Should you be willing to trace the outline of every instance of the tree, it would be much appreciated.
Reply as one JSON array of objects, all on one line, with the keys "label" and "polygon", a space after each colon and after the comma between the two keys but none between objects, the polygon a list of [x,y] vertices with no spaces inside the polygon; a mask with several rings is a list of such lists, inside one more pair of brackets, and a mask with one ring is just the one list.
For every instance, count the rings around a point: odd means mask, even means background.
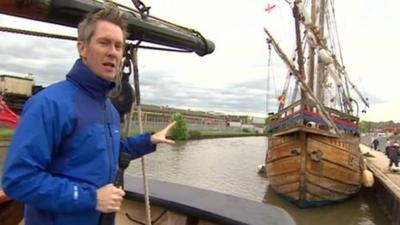
[{"label": "tree", "polygon": [[367,133],[371,132],[372,128],[376,127],[375,126],[375,124],[373,122],[369,121],[361,121],[359,125],[360,129],[361,132],[363,133]]},{"label": "tree", "polygon": [[187,140],[188,138],[188,130],[186,124],[186,122],[184,118],[181,114],[178,113],[173,115],[173,120],[177,122],[176,123],[174,127],[172,128],[171,133],[172,139],[177,140]]}]

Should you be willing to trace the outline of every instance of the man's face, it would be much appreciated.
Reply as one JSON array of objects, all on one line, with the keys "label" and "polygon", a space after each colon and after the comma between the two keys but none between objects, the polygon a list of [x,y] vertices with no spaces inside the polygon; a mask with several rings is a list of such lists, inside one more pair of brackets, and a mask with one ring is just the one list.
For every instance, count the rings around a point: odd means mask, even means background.
[{"label": "man's face", "polygon": [[88,43],[78,42],[78,50],[84,64],[95,74],[105,80],[110,81],[114,79],[119,70],[120,65],[123,54],[123,33],[120,27],[110,22],[106,21],[97,21],[95,30],[93,35]]}]

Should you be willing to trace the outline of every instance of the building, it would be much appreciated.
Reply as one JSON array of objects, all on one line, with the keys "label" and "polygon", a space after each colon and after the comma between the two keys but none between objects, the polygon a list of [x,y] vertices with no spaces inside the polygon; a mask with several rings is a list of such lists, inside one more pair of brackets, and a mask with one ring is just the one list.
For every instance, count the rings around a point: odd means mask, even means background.
[{"label": "building", "polygon": [[24,77],[8,75],[4,74],[0,74],[0,92],[4,100],[11,110],[18,114],[22,111],[23,106],[26,100],[31,97],[34,92],[34,81],[31,75]]},{"label": "building", "polygon": [[[182,115],[186,121],[188,128],[193,130],[206,129],[216,130],[233,129],[240,130],[245,128],[252,130],[262,130],[265,125],[264,118],[246,116],[242,115],[228,115],[218,112],[211,111],[207,112],[188,109],[181,109],[164,106],[151,105],[147,104],[142,104],[141,107],[142,114],[141,115],[143,126],[149,128],[162,128],[172,120],[174,114],[178,113]],[[25,101],[35,93],[44,88],[41,86],[35,86],[32,76],[21,77],[2,74],[0,76],[0,90],[6,103],[15,113],[20,114],[24,105]],[[132,120],[137,123],[138,119],[137,111],[134,111]]]},{"label": "building", "polygon": [[[142,117],[142,122],[144,127],[150,127],[159,128],[164,126],[170,122],[175,114],[178,113],[182,115],[185,119],[188,126],[194,129],[207,127],[215,129],[226,127],[226,116],[224,115],[200,111],[186,110],[168,107],[169,106],[159,106],[155,105],[141,104]],[[136,109],[133,114],[133,122],[138,120],[137,116],[138,116]]]}]

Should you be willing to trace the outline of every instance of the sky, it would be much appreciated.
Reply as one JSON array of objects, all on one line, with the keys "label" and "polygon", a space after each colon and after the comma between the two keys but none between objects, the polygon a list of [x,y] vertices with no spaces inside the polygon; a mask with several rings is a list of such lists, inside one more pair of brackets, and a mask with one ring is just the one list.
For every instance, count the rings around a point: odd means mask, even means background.
[{"label": "sky", "polygon": [[[197,30],[208,39],[214,42],[216,48],[212,54],[200,57],[193,53],[174,53],[140,49],[138,55],[142,103],[197,110],[223,112],[229,114],[241,114],[265,117],[268,105],[270,111],[275,109],[277,102],[276,97],[282,89],[286,72],[283,63],[277,58],[271,59],[271,67],[268,67],[268,49],[264,27],[270,31],[286,53],[290,56],[293,46],[293,21],[289,6],[284,0],[253,0],[249,1],[229,0],[141,0],[145,5],[151,6],[150,14],[174,23]],[[395,29],[400,18],[400,2],[393,0],[374,1],[370,0],[357,0],[345,1],[329,0],[335,3],[336,18],[340,42],[344,58],[344,64],[351,79],[360,90],[369,100],[370,106],[365,114],[360,112],[361,119],[371,121],[389,121],[400,122],[400,78],[397,67],[400,62],[400,32]],[[36,84],[45,86],[63,79],[78,56],[75,42],[0,32],[0,74],[25,76],[29,73],[33,74]],[[47,24],[0,14],[0,26],[72,35],[76,35],[75,29]],[[269,13],[264,11],[268,4],[277,6]],[[118,1],[133,7],[129,0]],[[271,80],[271,72],[277,77]]]}]

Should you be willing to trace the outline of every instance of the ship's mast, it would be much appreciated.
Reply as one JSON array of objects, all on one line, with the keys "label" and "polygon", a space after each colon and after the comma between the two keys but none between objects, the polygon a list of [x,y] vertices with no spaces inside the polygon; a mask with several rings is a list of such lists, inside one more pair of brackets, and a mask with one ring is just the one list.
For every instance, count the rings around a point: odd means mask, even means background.
[{"label": "ship's mast", "polygon": [[[316,94],[318,99],[323,103],[324,101],[324,86],[326,78],[324,67],[325,67],[320,58],[318,58],[317,75]],[[325,11],[326,1],[324,0],[319,0],[319,27],[318,25],[319,31],[319,35],[320,37],[324,37],[324,31],[325,15]]]},{"label": "ship's mast", "polygon": [[[294,4],[293,10],[293,14],[295,19],[296,42],[297,49],[296,47],[297,55],[298,70],[299,72],[301,77],[299,78],[305,80],[304,65],[304,57],[303,52],[301,39],[300,24],[300,18],[299,9],[297,5],[298,4]],[[302,88],[301,90],[301,99],[303,99],[306,97],[305,92]]]},{"label": "ship's mast", "polygon": [[[314,85],[315,60],[315,47],[311,45],[310,44],[308,56],[309,57],[308,68],[308,86],[313,90],[315,90]],[[311,13],[311,19],[313,24],[317,23],[316,22],[316,1],[318,0],[312,0]]]},{"label": "ship's mast", "polygon": [[296,67],[279,46],[275,40],[266,28],[264,28],[264,30],[268,36],[271,43],[274,47],[277,53],[288,67],[289,69],[297,79],[302,90],[304,90],[307,95],[308,95],[309,99],[315,103],[318,110],[321,114],[322,119],[328,124],[328,126],[334,130],[336,134],[339,134],[339,131],[334,122],[332,118],[326,110],[323,105],[314,94],[313,92],[308,86],[302,77],[301,73],[299,71]]}]

